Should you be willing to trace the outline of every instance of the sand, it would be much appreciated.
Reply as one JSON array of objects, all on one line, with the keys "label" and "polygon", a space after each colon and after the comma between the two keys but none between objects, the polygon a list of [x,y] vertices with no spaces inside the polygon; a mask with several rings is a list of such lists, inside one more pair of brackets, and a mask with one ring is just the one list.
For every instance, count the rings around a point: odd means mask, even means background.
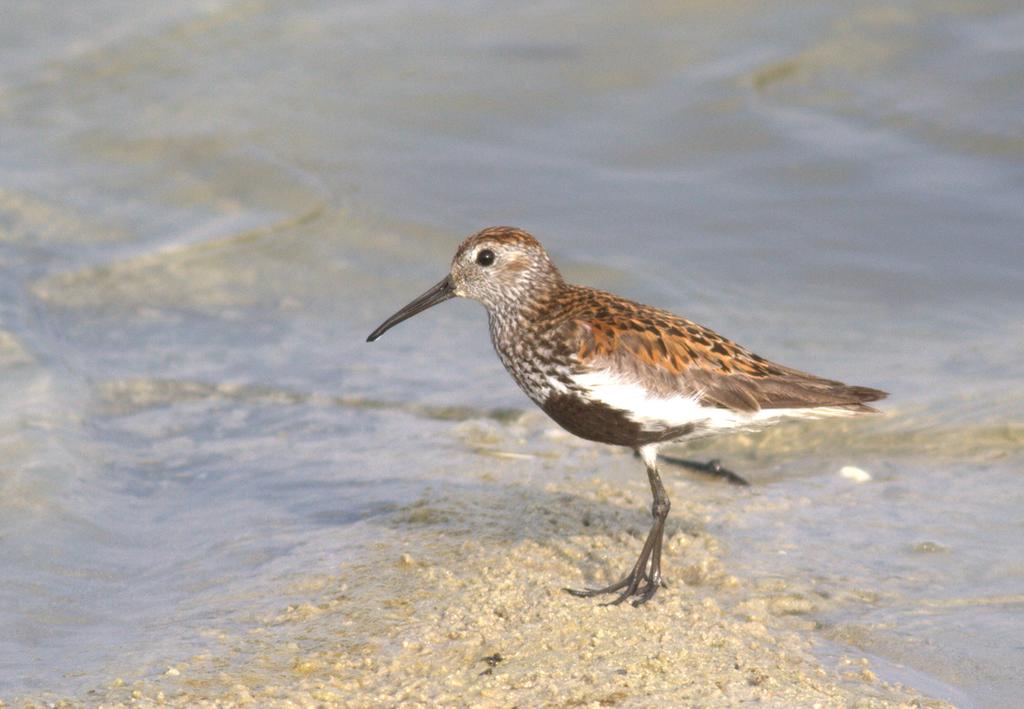
[{"label": "sand", "polygon": [[446,491],[367,521],[380,538],[353,562],[338,567],[337,573],[297,579],[281,596],[299,600],[254,618],[248,628],[209,631],[216,650],[170,663],[161,672],[115,679],[81,698],[46,697],[18,701],[18,705],[117,706],[339,706],[604,707],[731,706],[753,702],[764,706],[841,707],[947,706],[907,688],[880,680],[868,659],[852,655],[828,666],[813,651],[817,642],[806,599],[769,585],[743,580],[722,566],[720,543],[702,527],[709,511],[673,492],[679,481],[667,482],[675,504],[669,523],[664,565],[672,585],[644,607],[608,607],[563,593],[562,585],[608,583],[632,564],[649,522],[644,481],[616,487],[598,478],[534,484],[497,482],[484,473],[455,497]]}]

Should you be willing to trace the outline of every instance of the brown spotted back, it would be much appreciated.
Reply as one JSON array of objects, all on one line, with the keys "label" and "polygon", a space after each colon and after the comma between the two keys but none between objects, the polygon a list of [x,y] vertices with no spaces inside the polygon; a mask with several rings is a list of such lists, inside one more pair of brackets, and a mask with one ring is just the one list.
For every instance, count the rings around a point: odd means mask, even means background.
[{"label": "brown spotted back", "polygon": [[697,396],[703,404],[743,411],[754,411],[764,408],[794,408],[824,406],[845,406],[868,410],[862,403],[883,398],[886,393],[864,387],[853,387],[771,362],[707,328],[663,310],[633,302],[605,292],[583,287],[566,285],[557,300],[561,306],[559,316],[561,336],[571,338],[579,371],[606,369],[623,378],[645,383],[655,395],[666,396],[678,395]]}]

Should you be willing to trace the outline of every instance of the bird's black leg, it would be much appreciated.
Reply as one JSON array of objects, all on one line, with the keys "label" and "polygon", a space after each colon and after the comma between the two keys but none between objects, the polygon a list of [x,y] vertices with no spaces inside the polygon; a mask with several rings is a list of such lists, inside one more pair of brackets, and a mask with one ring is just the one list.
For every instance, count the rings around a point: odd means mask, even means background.
[{"label": "bird's black leg", "polygon": [[592,589],[564,589],[571,594],[580,597],[588,597],[621,591],[620,595],[605,605],[617,605],[635,596],[632,605],[639,606],[652,598],[660,586],[666,585],[662,579],[660,563],[665,524],[671,505],[656,467],[656,457],[652,451],[649,455],[643,455],[646,465],[653,498],[652,509],[653,523],[636,563],[625,577],[619,581],[604,588]]},{"label": "bird's black leg", "polygon": [[749,486],[749,482],[739,475],[721,466],[720,461],[716,459],[706,462],[701,462],[680,458],[665,456],[659,456],[664,462],[674,465],[682,467],[711,476],[722,478],[731,484],[743,486]]}]

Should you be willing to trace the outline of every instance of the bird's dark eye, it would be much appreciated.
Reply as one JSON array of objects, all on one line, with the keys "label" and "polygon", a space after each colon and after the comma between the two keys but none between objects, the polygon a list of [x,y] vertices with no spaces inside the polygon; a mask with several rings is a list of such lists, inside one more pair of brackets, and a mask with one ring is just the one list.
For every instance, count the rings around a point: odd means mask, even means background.
[{"label": "bird's dark eye", "polygon": [[476,263],[482,266],[489,266],[493,264],[495,260],[495,255],[493,251],[489,249],[483,249],[477,253]]}]

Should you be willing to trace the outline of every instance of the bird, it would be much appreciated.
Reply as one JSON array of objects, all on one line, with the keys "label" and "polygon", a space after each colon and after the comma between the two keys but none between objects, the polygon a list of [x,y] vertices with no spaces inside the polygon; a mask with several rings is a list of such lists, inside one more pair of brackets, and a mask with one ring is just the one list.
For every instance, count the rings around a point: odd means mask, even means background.
[{"label": "bird", "polygon": [[[671,505],[657,467],[660,446],[728,432],[757,430],[784,420],[858,415],[879,413],[867,403],[886,398],[886,391],[822,378],[771,361],[705,327],[664,310],[632,301],[604,291],[567,283],[537,238],[517,227],[497,226],[484,229],[466,238],[457,248],[447,276],[384,321],[366,339],[371,342],[402,321],[455,296],[479,301],[487,310],[491,343],[505,368],[524,393],[561,427],[583,439],[633,449],[644,463],[652,495],[652,524],[635,564],[620,580],[603,588],[563,589],[578,597],[613,595],[610,605],[629,602],[636,607],[650,600],[664,583],[661,561],[665,524]],[[715,460],[706,469],[722,472]]]}]

